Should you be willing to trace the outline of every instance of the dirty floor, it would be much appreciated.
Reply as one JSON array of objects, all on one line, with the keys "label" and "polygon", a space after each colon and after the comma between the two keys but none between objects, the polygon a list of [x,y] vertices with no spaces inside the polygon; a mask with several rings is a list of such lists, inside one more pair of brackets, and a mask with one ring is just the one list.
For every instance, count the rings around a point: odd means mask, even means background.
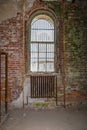
[{"label": "dirty floor", "polygon": [[24,109],[14,109],[9,112],[9,115],[7,119],[4,123],[0,128],[0,130],[87,130],[87,110],[85,109],[86,110],[82,109],[84,110],[78,109],[69,109],[59,108],[51,110],[45,110],[47,109],[41,110],[31,110],[28,108]]}]

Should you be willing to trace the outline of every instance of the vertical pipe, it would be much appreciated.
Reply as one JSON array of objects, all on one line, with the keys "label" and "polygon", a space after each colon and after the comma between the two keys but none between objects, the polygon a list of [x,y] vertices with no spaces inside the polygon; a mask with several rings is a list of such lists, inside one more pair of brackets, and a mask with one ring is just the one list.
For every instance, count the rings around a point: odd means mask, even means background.
[{"label": "vertical pipe", "polygon": [[46,88],[45,83],[45,76],[43,76],[44,84],[43,86],[44,92],[43,94],[44,96],[45,99],[46,91],[45,86]]},{"label": "vertical pipe", "polygon": [[66,57],[65,50],[66,52],[65,41],[65,23],[64,19],[65,13],[65,2],[66,1],[62,0],[62,8],[61,6],[62,10],[62,35],[63,49],[63,71],[62,78],[64,90],[64,107],[66,107]]},{"label": "vertical pipe", "polygon": [[47,96],[47,87],[46,82],[47,76],[45,74],[44,79],[45,77],[45,83],[44,81],[45,85],[44,87],[45,91],[45,99]]},{"label": "vertical pipe", "polygon": [[49,92],[50,84],[50,76],[48,76],[47,79],[47,91],[48,97],[49,99],[50,90]]},{"label": "vertical pipe", "polygon": [[31,76],[31,87],[32,93],[31,91],[32,95],[32,99],[34,97],[35,85],[35,80],[33,80],[34,78],[34,76]]},{"label": "vertical pipe", "polygon": [[55,76],[55,80],[56,92],[56,107],[58,104],[58,93],[57,89],[58,91],[57,86],[57,75]]},{"label": "vertical pipe", "polygon": [[47,76],[47,84],[46,82],[47,90],[47,96],[49,99],[49,94],[48,89],[49,85],[48,87],[49,81],[49,76]]},{"label": "vertical pipe", "polygon": [[[32,86],[32,76],[30,76],[30,86]],[[32,99],[32,87],[30,87],[30,91],[31,97]]]},{"label": "vertical pipe", "polygon": [[8,109],[8,57],[6,53],[5,56],[5,111],[7,115]]},{"label": "vertical pipe", "polygon": [[55,91],[55,76],[52,76],[53,86],[52,84],[52,88],[51,92],[52,90],[51,94],[52,92],[52,98],[53,96],[54,92],[55,93],[54,89]]},{"label": "vertical pipe", "polygon": [[35,90],[35,98],[38,97],[39,97],[39,76],[36,76],[35,79],[36,79]]},{"label": "vertical pipe", "polygon": [[40,99],[42,96],[42,76],[40,76]]},{"label": "vertical pipe", "polygon": [[41,89],[40,82],[40,76],[38,76],[38,82],[39,94],[39,99],[40,97],[40,87]]},{"label": "vertical pipe", "polygon": [[40,76],[38,76],[38,84],[39,92],[39,96],[38,96],[40,99],[40,88],[41,90],[40,81]]},{"label": "vertical pipe", "polygon": [[35,81],[34,84],[34,97],[36,98],[37,97],[39,92],[38,81],[38,76],[34,76],[33,81]]},{"label": "vertical pipe", "polygon": [[52,89],[54,94],[54,83],[53,79],[54,81],[53,76],[48,77],[52,80],[51,81],[50,83],[51,83],[49,87],[50,87],[50,98],[52,95]]},{"label": "vertical pipe", "polygon": [[34,93],[35,87],[34,88],[35,84],[35,80],[32,79],[35,77],[31,76],[31,93],[32,99],[34,97]]},{"label": "vertical pipe", "polygon": [[44,81],[42,77],[41,76],[42,80],[42,94],[41,94],[43,98],[44,96]]},{"label": "vertical pipe", "polygon": [[47,83],[48,92],[47,90],[48,97],[49,99],[51,95],[52,97],[52,93],[50,93],[51,86],[50,81],[50,76],[47,76],[47,81],[48,85]]},{"label": "vertical pipe", "polygon": [[0,123],[1,121],[1,52],[0,54]]},{"label": "vertical pipe", "polygon": [[23,48],[22,55],[22,66],[21,64],[22,68],[21,66],[22,72],[22,82],[23,96],[23,109],[24,107],[24,81],[25,67],[25,1],[27,0],[23,0],[23,44],[22,48],[23,46],[22,50]]}]

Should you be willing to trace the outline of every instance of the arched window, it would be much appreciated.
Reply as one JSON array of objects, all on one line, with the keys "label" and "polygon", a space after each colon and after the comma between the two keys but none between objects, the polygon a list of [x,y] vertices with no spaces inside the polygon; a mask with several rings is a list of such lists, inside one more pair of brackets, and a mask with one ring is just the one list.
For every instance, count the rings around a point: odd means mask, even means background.
[{"label": "arched window", "polygon": [[54,55],[55,38],[54,34],[55,34],[54,28],[55,28],[53,19],[49,16],[45,14],[38,14],[40,15],[36,15],[32,20],[30,26],[31,30],[30,41],[30,71],[35,72],[54,72],[55,68],[54,67]]}]

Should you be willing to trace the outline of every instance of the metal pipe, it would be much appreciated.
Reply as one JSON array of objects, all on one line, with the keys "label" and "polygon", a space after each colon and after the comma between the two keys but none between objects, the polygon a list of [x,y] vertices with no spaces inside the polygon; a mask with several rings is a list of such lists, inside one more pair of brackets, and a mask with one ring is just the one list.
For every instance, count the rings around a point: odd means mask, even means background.
[{"label": "metal pipe", "polygon": [[0,123],[1,121],[1,52],[0,54]]},{"label": "metal pipe", "polygon": [[5,54],[5,111],[7,115],[8,109],[8,56],[9,55]]},{"label": "metal pipe", "polygon": [[62,35],[63,49],[63,73],[62,78],[64,90],[63,89],[64,93],[64,107],[66,107],[66,56],[65,51],[66,53],[65,40],[65,19],[64,21],[65,13],[65,0],[62,0],[61,7],[62,5],[61,9],[62,7]]},{"label": "metal pipe", "polygon": [[23,22],[22,20],[23,24],[22,22],[23,26],[23,43],[22,50],[23,48],[22,55],[22,64],[23,64],[21,68],[22,70],[22,82],[23,96],[23,109],[24,107],[24,81],[25,67],[25,1],[27,0],[23,0]]}]

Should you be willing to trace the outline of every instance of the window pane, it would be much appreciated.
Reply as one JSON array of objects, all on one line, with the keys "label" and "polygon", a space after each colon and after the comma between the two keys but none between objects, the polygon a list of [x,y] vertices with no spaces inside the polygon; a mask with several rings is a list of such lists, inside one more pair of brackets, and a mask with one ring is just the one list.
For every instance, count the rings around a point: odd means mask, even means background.
[{"label": "window pane", "polygon": [[39,71],[46,71],[46,63],[41,63],[43,64],[39,63]]},{"label": "window pane", "polygon": [[54,59],[54,53],[47,53],[47,59],[51,58]]},{"label": "window pane", "polygon": [[46,63],[46,59],[42,58],[39,58],[39,63]]},{"label": "window pane", "polygon": [[38,56],[38,53],[31,53],[31,58],[36,58],[37,60]]},{"label": "window pane", "polygon": [[38,52],[38,44],[31,44],[31,52]]},{"label": "window pane", "polygon": [[36,41],[42,42],[40,41],[49,42],[53,42],[54,40],[54,31],[48,30],[38,30],[36,36],[37,34],[37,38]]},{"label": "window pane", "polygon": [[46,59],[46,53],[39,53],[39,58],[43,58]]},{"label": "window pane", "polygon": [[54,71],[54,63],[47,63],[47,71],[51,71],[50,72]]},{"label": "window pane", "polygon": [[51,58],[47,59],[48,64],[50,61],[50,63],[55,61],[53,60],[55,59],[49,59]]},{"label": "window pane", "polygon": [[38,64],[36,59],[31,59],[31,71],[37,71]]},{"label": "window pane", "polygon": [[47,52],[54,52],[54,44],[47,44]]},{"label": "window pane", "polygon": [[42,42],[40,41],[49,42],[53,42],[54,40],[54,31],[52,30],[32,30],[31,33],[31,41],[33,42],[37,41]]},{"label": "window pane", "polygon": [[32,63],[37,63],[38,61],[39,60],[34,58],[32,59],[31,60]]},{"label": "window pane", "polygon": [[[39,29],[42,30],[44,26],[44,29],[54,29],[53,22],[52,23],[46,19],[43,18],[35,20],[35,21],[34,20],[32,21],[32,29]],[[34,22],[33,22],[34,21]]]},{"label": "window pane", "polygon": [[39,52],[46,52],[46,44],[41,44],[40,42],[39,47]]},{"label": "window pane", "polygon": [[31,41],[37,41],[37,31],[35,30],[31,30]]}]

